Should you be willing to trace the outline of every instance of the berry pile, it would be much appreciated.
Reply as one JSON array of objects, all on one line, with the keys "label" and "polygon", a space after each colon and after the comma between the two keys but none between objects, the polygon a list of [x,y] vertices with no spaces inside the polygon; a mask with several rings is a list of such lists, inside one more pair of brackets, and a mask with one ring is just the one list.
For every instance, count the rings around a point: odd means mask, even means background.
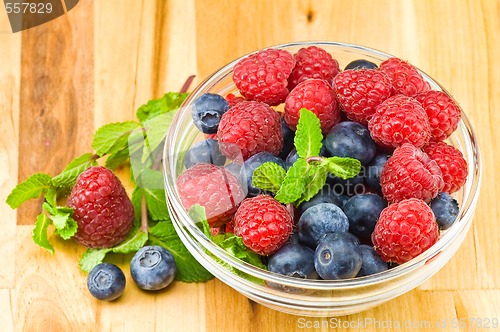
[{"label": "berry pile", "polygon": [[[292,54],[285,50],[264,49],[241,60],[234,67],[233,79],[238,91],[224,96],[205,94],[196,99],[192,112],[194,124],[207,136],[207,140],[196,144],[186,154],[184,162],[186,169],[177,182],[178,192],[186,210],[197,204],[204,207],[212,234],[236,234],[249,251],[264,257],[269,271],[298,278],[344,279],[364,276],[385,271],[392,265],[405,263],[416,257],[437,242],[441,231],[450,227],[459,214],[458,203],[451,195],[464,185],[467,177],[467,163],[459,150],[445,142],[457,127],[460,120],[460,108],[447,93],[432,90],[430,85],[412,64],[397,58],[390,58],[378,65],[362,58],[350,63],[341,71],[338,61],[322,48],[311,46]],[[344,176],[342,168],[355,160],[362,167],[358,173]],[[301,130],[309,130],[311,141],[303,148],[304,134]],[[332,160],[337,163],[334,167],[320,169]],[[307,110],[316,120],[302,118]],[[322,139],[320,147],[311,142],[318,137]]]}]

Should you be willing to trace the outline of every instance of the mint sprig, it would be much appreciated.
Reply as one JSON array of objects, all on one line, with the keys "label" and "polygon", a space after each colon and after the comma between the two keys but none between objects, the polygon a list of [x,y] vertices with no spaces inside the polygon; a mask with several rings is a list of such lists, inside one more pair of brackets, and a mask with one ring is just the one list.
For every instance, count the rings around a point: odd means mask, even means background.
[{"label": "mint sprig", "polygon": [[15,209],[28,200],[43,196],[42,213],[38,215],[33,232],[34,243],[54,254],[54,248],[50,242],[48,234],[50,227],[54,227],[54,234],[66,240],[72,238],[77,231],[77,222],[72,218],[73,210],[66,206],[59,206],[58,202],[65,198],[81,173],[89,167],[104,163],[107,168],[114,169],[124,166],[130,167],[130,172],[136,185],[133,190],[131,199],[134,207],[135,218],[133,227],[125,240],[112,248],[98,249],[89,249],[80,257],[79,265],[82,270],[88,272],[96,265],[104,261],[109,253],[120,254],[133,253],[147,244],[161,245],[171,251],[176,261],[178,271],[176,279],[189,282],[198,282],[207,280],[213,277],[189,253],[176,233],[167,208],[162,174],[159,170],[161,151],[161,146],[175,113],[187,96],[184,90],[180,93],[170,92],[157,99],[151,100],[137,110],[137,121],[129,121],[113,123],[102,126],[95,132],[92,142],[93,151],[85,153],[74,159],[58,174],[53,177],[47,174],[39,173],[33,175],[15,187],[7,199],[8,205]]},{"label": "mint sprig", "polygon": [[361,168],[361,164],[359,160],[352,158],[334,156],[328,158],[319,156],[322,145],[323,136],[321,130],[320,121],[314,113],[304,108],[300,110],[300,117],[298,122],[294,140],[294,144],[299,157],[288,170],[283,178],[283,171],[277,171],[281,168],[284,171],[281,166],[271,163],[265,163],[257,168],[253,174],[253,186],[269,192],[275,193],[275,198],[283,204],[293,204],[297,206],[304,202],[308,201],[321,190],[325,183],[329,173],[344,179],[352,178],[360,172]]}]

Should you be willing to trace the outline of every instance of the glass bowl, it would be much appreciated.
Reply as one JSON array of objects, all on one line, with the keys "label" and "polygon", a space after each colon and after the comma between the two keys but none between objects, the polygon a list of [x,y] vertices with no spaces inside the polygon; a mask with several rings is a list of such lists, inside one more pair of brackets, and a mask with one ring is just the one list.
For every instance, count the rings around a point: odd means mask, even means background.
[{"label": "glass bowl", "polygon": [[[176,180],[183,170],[183,154],[194,142],[204,139],[204,135],[194,126],[191,116],[192,103],[198,97],[208,92],[224,95],[238,92],[232,80],[232,70],[238,58],[207,78],[191,93],[174,119],[167,135],[164,152],[164,176],[168,207],[174,225],[179,236],[192,255],[209,271],[216,277],[250,299],[270,308],[295,315],[324,317],[350,314],[359,312],[383,303],[413,289],[432,276],[448,262],[462,243],[471,225],[479,193],[481,173],[481,163],[477,140],[466,114],[462,110],[462,118],[457,129],[447,142],[461,150],[468,164],[468,178],[461,190],[453,195],[460,204],[460,215],[451,228],[442,232],[438,242],[419,256],[408,262],[378,274],[345,280],[310,280],[288,277],[257,268],[232,256],[212,242],[195,224],[183,207],[176,188]],[[392,56],[386,53],[360,46],[342,43],[318,41],[319,42],[301,42],[279,45],[273,47],[288,50],[293,54],[303,47],[315,45],[328,51],[339,62],[341,69],[355,59],[365,59],[378,64]],[[422,71],[421,73],[434,90],[446,91],[442,86]],[[281,286],[271,288],[267,285]]]}]

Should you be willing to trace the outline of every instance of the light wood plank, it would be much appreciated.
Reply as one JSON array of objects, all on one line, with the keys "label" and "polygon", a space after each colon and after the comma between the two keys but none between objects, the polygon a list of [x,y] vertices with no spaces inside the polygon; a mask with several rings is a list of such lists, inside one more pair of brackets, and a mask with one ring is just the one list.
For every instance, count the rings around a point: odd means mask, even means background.
[{"label": "light wood plank", "polygon": [[4,218],[0,223],[0,231],[2,235],[2,241],[0,241],[0,250],[4,258],[4,265],[0,270],[0,288],[11,288],[14,286],[15,274],[15,254],[16,212],[4,203],[8,195],[17,183],[18,169],[19,114],[19,102],[20,72],[21,36],[6,32],[2,33],[3,28],[7,30],[6,21],[1,18],[0,31],[0,43],[2,51],[2,60],[10,66],[0,66],[0,115],[3,120],[0,123],[0,131],[4,137],[0,141],[0,215]]},{"label": "light wood plank", "polygon": [[54,256],[34,244],[31,238],[32,225],[17,226],[16,247],[16,284],[12,294],[13,311],[16,330],[29,331],[42,331],[95,330],[95,320],[97,303],[91,299],[86,287],[86,275],[78,269],[77,262],[84,249],[73,241],[64,241],[57,237],[51,236],[49,239],[54,246],[55,252]]},{"label": "light wood plank", "polygon": [[[153,45],[155,30],[155,1],[138,1],[126,2],[118,0],[96,2],[94,11],[95,19],[94,33],[95,37],[95,106],[94,127],[97,128],[108,123],[134,119],[136,109],[151,97],[152,82],[151,77],[152,71]],[[112,22],[109,20],[112,15]]]},{"label": "light wood plank", "polygon": [[2,331],[9,332],[14,331],[12,303],[10,293],[12,291],[5,289],[0,289],[0,321],[2,325]]},{"label": "light wood plank", "polygon": [[[495,318],[498,320],[495,328],[490,324],[489,328],[494,330],[496,329],[500,329],[500,291],[498,290],[489,291],[481,290],[467,290],[465,291],[458,291],[454,293],[454,305],[457,318],[461,318],[467,320],[467,328],[470,330],[480,330],[480,326],[475,324],[485,324],[487,319],[491,320]],[[483,325],[483,329],[487,329],[485,325]]]},{"label": "light wood plank", "polygon": [[[488,181],[499,177],[495,170],[495,142],[499,142],[500,138],[497,130],[483,130],[500,121],[499,113],[490,108],[498,108],[498,103],[494,102],[488,79],[492,74],[487,66],[471,65],[484,63],[487,58],[495,55],[488,53],[487,40],[498,36],[498,26],[491,20],[497,20],[495,11],[479,6],[477,2],[471,1],[461,6],[453,6],[454,1],[442,1],[434,3],[416,1],[417,11],[423,13],[432,12],[443,19],[435,20],[432,15],[422,15],[418,25],[426,37],[425,43],[430,51],[425,53],[425,62],[429,67],[424,69],[446,88],[460,104],[473,123],[480,142],[483,164],[483,183],[479,202],[471,231],[457,254],[443,270],[439,272],[439,277],[431,279],[423,285],[422,289],[478,289],[499,288],[499,282],[496,271],[490,267],[500,265],[500,258],[496,254],[500,249],[497,235],[500,231],[498,223],[499,209],[492,210],[490,206],[495,206],[498,198],[498,181]],[[455,30],[448,29],[458,16],[460,21]],[[484,29],[485,17],[489,17],[490,27],[497,30]],[[483,4],[488,7],[494,6],[495,1],[484,1]],[[450,47],[450,45],[470,45],[467,47]],[[485,82],[476,85],[472,82]],[[433,34],[432,31],[441,31]]]},{"label": "light wood plank", "polygon": [[424,330],[433,331],[438,330],[444,319],[450,321],[455,315],[453,304],[453,296],[451,292],[426,292],[414,290],[399,297],[395,300],[387,302],[379,306],[358,314],[334,317],[316,318],[290,315],[271,310],[262,306],[257,306],[252,321],[263,330],[268,331],[361,331],[415,330]]},{"label": "light wood plank", "polygon": [[155,52],[154,61],[153,76],[154,80],[152,96],[158,97],[169,91],[179,91],[186,79],[191,75],[197,75],[190,89],[192,89],[205,78],[198,74],[197,65],[197,58],[196,27],[202,23],[196,22],[195,11],[195,0],[188,0],[186,1],[157,1],[156,14],[157,29],[155,35],[154,46]]}]

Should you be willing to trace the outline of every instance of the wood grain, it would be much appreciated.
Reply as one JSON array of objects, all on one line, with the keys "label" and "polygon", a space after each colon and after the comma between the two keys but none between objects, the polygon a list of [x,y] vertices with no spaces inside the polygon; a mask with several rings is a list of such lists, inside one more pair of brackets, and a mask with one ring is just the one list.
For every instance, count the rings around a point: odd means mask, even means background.
[{"label": "wood grain", "polygon": [[[57,175],[70,160],[88,149],[93,127],[92,119],[94,111],[93,102],[93,7],[92,2],[82,2],[77,9],[44,25],[22,32],[21,61],[20,114],[19,121],[23,124],[19,130],[19,177],[20,182],[35,172],[43,172]],[[40,200],[27,203],[19,212],[18,224],[32,224],[40,209]]]},{"label": "wood grain", "polygon": [[[18,164],[19,115],[20,63],[21,40],[20,35],[14,36],[4,33],[0,33],[0,43],[2,51],[2,60],[9,64],[8,66],[2,66],[0,72],[0,111],[3,117],[3,121],[0,121],[0,131],[3,137],[0,141],[0,214],[3,218],[4,222],[0,222],[0,230],[3,235],[2,241],[0,241],[0,252],[2,252],[5,260],[5,266],[0,269],[0,289],[4,288],[7,289],[14,287],[15,271],[15,263],[14,254],[15,250],[16,218],[16,212],[11,209],[4,203],[10,191],[17,184]],[[0,31],[5,31],[7,22],[0,20]]]},{"label": "wood grain", "polygon": [[[128,269],[129,256],[111,256],[109,260],[123,268],[128,284],[123,297],[112,303],[95,301],[86,290],[86,277],[75,264],[84,249],[72,241],[63,241],[51,236],[56,252],[53,256],[33,244],[31,240],[32,225],[40,204],[34,201],[15,211],[0,202],[0,251],[3,257],[0,273],[0,326],[2,331],[236,331],[361,331],[355,323],[364,320],[418,324],[448,322],[443,331],[453,331],[451,320],[463,318],[500,318],[500,225],[498,157],[495,146],[500,143],[500,66],[496,65],[500,56],[500,0],[401,0],[350,0],[328,1],[306,0],[244,0],[240,1],[190,0],[107,0],[103,1],[82,1],[66,15],[39,27],[17,34],[9,34],[6,14],[0,8],[0,115],[0,198],[3,202],[18,181],[37,171],[55,174],[72,158],[90,149],[91,135],[100,125],[134,118],[137,107],[167,91],[178,91],[187,76],[195,73],[197,82],[235,58],[260,48],[286,42],[305,40],[333,40],[365,45],[408,59],[440,82],[459,102],[472,122],[480,143],[483,162],[483,180],[480,199],[472,228],[460,249],[443,269],[419,287],[393,300],[362,313],[330,319],[307,318],[280,313],[254,303],[218,280],[200,284],[176,283],[164,291],[152,294],[138,290],[133,284]],[[436,330],[437,326],[419,325],[399,330]],[[381,326],[371,325],[365,330],[388,331]],[[332,322],[346,322],[350,327],[332,326]]]}]

